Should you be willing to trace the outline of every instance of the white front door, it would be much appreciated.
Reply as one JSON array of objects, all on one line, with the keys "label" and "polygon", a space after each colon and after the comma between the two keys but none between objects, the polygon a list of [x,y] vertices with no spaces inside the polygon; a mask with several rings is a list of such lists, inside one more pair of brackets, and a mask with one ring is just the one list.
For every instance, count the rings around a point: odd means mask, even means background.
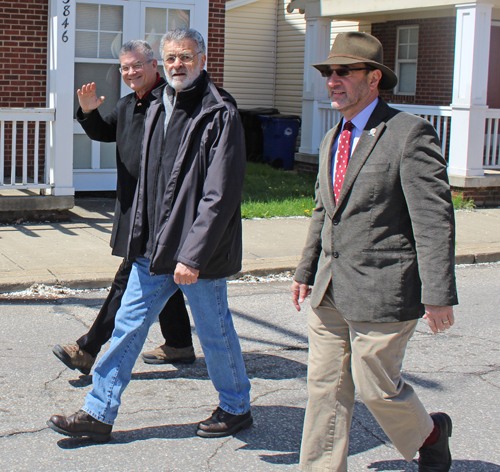
[{"label": "white front door", "polygon": [[[146,39],[152,46],[155,51],[155,57],[159,59],[159,45],[162,35],[173,28],[192,27],[198,30],[207,38],[208,22],[207,0],[194,0],[190,2],[174,3],[152,0],[147,1],[129,0],[80,0],[76,5],[75,33],[74,82],[74,100],[72,104],[75,114],[79,106],[76,91],[84,84],[95,82],[98,95],[104,95],[106,99],[99,108],[102,115],[109,113],[114,107],[119,98],[131,92],[121,79],[119,68],[119,49],[124,42],[138,38]],[[73,129],[73,178],[75,191],[107,191],[116,189],[116,173],[115,144],[91,141],[75,119]]]}]

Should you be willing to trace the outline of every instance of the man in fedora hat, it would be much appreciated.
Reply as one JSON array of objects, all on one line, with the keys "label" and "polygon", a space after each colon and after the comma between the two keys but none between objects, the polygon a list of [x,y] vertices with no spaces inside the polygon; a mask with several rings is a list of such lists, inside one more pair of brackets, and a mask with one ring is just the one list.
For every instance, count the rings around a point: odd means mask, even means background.
[{"label": "man in fedora hat", "polygon": [[446,472],[452,467],[448,442],[452,429],[451,418],[444,413],[428,414],[412,388],[401,376],[402,363],[407,344],[415,329],[419,318],[423,316],[434,333],[448,329],[454,322],[452,305],[458,304],[454,271],[454,217],[445,163],[436,132],[427,120],[390,108],[379,96],[379,90],[391,89],[398,83],[394,72],[383,65],[383,45],[375,38],[365,33],[352,32],[338,34],[325,63],[313,64],[326,78],[333,108],[341,112],[343,120],[327,133],[321,144],[315,206],[306,244],[291,287],[293,303],[298,310],[313,286],[308,324],[309,328],[308,402],[305,416],[300,461],[301,471],[347,471],[348,440],[356,391],[385,432],[407,461],[411,461],[419,450],[419,472]]}]

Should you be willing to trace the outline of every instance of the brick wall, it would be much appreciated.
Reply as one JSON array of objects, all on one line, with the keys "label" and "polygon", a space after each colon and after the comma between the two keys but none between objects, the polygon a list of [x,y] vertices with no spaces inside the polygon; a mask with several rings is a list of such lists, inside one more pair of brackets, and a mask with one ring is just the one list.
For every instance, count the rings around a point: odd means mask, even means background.
[{"label": "brick wall", "polygon": [[208,49],[207,66],[207,70],[213,80],[217,85],[222,86],[223,84],[224,64],[224,48],[225,26],[225,6],[226,0],[214,0],[209,2],[208,35],[207,45]]},{"label": "brick wall", "polygon": [[318,164],[308,163],[300,161],[295,161],[294,165],[294,169],[299,175],[302,174],[317,174],[318,172]]},{"label": "brick wall", "polygon": [[381,96],[387,101],[394,103],[403,103],[423,105],[431,105],[450,106],[452,99],[456,20],[455,17],[393,21],[372,24],[372,34],[380,40],[384,49],[384,64],[395,70],[397,27],[403,25],[419,25],[419,34],[416,95],[414,96],[395,95],[390,91],[381,92]]},{"label": "brick wall", "polygon": [[0,107],[46,107],[47,55],[48,13],[48,0],[25,0],[19,1],[1,0],[0,5],[0,60],[2,64],[2,71],[0,75]]},{"label": "brick wall", "polygon": [[[46,107],[47,54],[48,36],[48,0],[27,0],[19,1],[1,0],[0,5],[0,60],[2,64],[2,70],[0,74],[0,107],[15,108],[27,108]],[[5,132],[4,150],[6,158],[4,166],[5,182],[10,183],[12,143],[12,123],[5,123]],[[28,146],[28,177],[33,177],[35,140],[35,123],[30,123],[27,130]],[[18,177],[22,172],[22,150],[23,132],[22,123],[17,123],[16,153],[16,173]],[[43,182],[43,170],[45,137],[45,124],[41,123],[40,127],[39,148],[40,170],[38,178]]]},{"label": "brick wall", "polygon": [[452,187],[451,188],[453,196],[461,195],[465,202],[472,200],[475,205],[479,207],[496,207],[500,205],[500,187],[488,187],[468,188]]}]

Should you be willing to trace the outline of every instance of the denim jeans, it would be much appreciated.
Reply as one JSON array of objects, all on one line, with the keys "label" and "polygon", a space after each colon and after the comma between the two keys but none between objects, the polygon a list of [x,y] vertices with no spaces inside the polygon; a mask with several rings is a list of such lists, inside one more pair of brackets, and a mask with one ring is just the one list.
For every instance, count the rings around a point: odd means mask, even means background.
[{"label": "denim jeans", "polygon": [[[121,301],[127,285],[131,270],[131,265],[123,262],[120,266],[115,276],[109,293],[89,331],[76,341],[81,349],[96,357],[105,343],[111,338],[114,327],[116,314],[121,305]],[[159,315],[159,322],[161,331],[167,345],[176,349],[190,347],[192,343],[190,321],[182,293],[180,289],[172,295]]]},{"label": "denim jeans", "polygon": [[180,287],[188,299],[198,336],[203,349],[209,375],[215,388],[219,394],[219,406],[226,412],[237,415],[246,413],[250,408],[249,392],[251,387],[246,373],[239,341],[232,322],[232,317],[228,308],[226,279],[199,279],[195,284],[178,286],[174,281],[173,275],[160,275],[150,276],[149,271],[149,259],[139,257],[133,265],[121,306],[116,315],[115,326],[108,351],[104,354],[94,368],[92,390],[87,394],[83,410],[98,420],[108,424],[113,424],[118,412],[121,396],[130,380],[133,367],[146,339],[150,327],[171,295]]}]

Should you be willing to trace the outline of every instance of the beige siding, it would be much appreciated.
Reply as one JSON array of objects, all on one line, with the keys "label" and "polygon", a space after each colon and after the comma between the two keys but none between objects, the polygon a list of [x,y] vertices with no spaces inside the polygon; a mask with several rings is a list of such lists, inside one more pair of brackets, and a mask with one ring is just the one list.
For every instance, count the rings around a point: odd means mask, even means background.
[{"label": "beige siding", "polygon": [[277,54],[276,65],[275,105],[281,113],[301,115],[302,111],[303,77],[305,38],[306,22],[303,15],[296,10],[291,14],[286,11],[286,7],[290,0],[277,0],[278,16]]},{"label": "beige siding", "polygon": [[[226,17],[224,87],[235,97],[240,108],[267,107],[277,107],[281,113],[301,115],[302,109],[303,79],[304,57],[306,24],[305,17],[296,10],[290,14],[285,9],[290,0],[259,0],[251,4],[227,10]],[[340,32],[358,30],[370,32],[370,25],[343,21],[332,21],[331,40]]]},{"label": "beige siding", "polygon": [[276,0],[260,0],[251,4],[231,9],[226,11],[224,86],[236,99],[240,108],[267,107],[274,107],[274,101],[277,20],[276,15]]},{"label": "beige siding", "polygon": [[331,26],[331,38],[330,43],[332,44],[337,34],[342,32],[359,31],[364,32],[370,34],[371,32],[371,23],[363,23],[347,21],[332,21]]}]

